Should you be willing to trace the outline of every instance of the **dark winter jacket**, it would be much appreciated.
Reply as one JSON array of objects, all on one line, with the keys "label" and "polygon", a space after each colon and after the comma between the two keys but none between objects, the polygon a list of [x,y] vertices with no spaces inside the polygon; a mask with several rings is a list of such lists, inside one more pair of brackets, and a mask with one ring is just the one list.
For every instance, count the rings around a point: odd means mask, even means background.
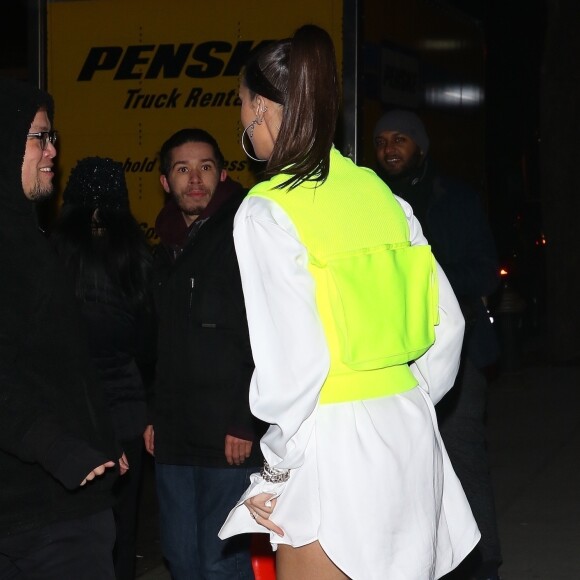
[{"label": "dark winter jacket", "polygon": [[153,310],[147,310],[144,305],[136,312],[120,291],[105,280],[101,280],[100,284],[86,288],[84,298],[79,304],[88,330],[90,353],[96,364],[98,376],[103,388],[111,413],[115,435],[120,442],[142,436],[147,421],[146,402],[146,384],[151,378],[155,355],[155,334],[153,320]]},{"label": "dark winter jacket", "polygon": [[156,461],[161,463],[215,467],[227,467],[224,450],[226,434],[253,441],[252,455],[246,464],[256,465],[261,462],[258,440],[264,430],[249,410],[249,384],[254,369],[239,270],[233,242],[233,218],[243,198],[241,187],[230,179],[219,185],[211,203],[211,211],[200,216],[188,231],[176,205],[170,200],[157,220],[157,232],[162,242],[155,252],[156,304],[158,312],[158,354],[154,399],[152,403]]},{"label": "dark winter jacket", "polygon": [[0,537],[42,527],[46,524],[95,513],[112,505],[110,488],[116,477],[115,469],[81,488],[80,483],[91,470],[109,460],[117,462],[121,452],[114,442],[109,415],[97,381],[75,299],[57,259],[37,224],[34,207],[24,194],[21,174],[27,133],[38,108],[45,105],[52,119],[52,104],[49,96],[27,85],[0,78],[0,113],[2,132],[0,143],[0,350]]},{"label": "dark winter jacket", "polygon": [[410,174],[398,179],[384,177],[392,191],[410,203],[423,228],[424,233],[432,247],[434,255],[444,270],[457,297],[466,321],[466,334],[464,344],[464,352],[476,366],[481,368],[494,363],[499,354],[498,342],[481,298],[491,295],[499,286],[499,269],[494,241],[477,193],[465,184],[440,175],[434,169],[428,156],[424,163]]}]

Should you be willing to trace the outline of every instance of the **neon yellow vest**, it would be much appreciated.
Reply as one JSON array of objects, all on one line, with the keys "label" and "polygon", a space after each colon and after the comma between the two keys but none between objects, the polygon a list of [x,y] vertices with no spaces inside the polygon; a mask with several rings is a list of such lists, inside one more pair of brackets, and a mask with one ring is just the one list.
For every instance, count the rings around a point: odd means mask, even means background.
[{"label": "neon yellow vest", "polygon": [[279,204],[294,223],[301,241],[308,250],[309,261],[308,268],[316,283],[316,303],[330,351],[330,370],[321,392],[320,403],[326,404],[388,396],[412,389],[417,383],[407,363],[425,352],[434,340],[434,326],[437,322],[437,286],[430,246],[410,246],[408,223],[402,209],[384,182],[371,170],[359,167],[332,148],[329,178],[323,184],[305,183],[292,190],[275,188],[289,176],[279,175],[252,188],[249,195],[267,198]]}]

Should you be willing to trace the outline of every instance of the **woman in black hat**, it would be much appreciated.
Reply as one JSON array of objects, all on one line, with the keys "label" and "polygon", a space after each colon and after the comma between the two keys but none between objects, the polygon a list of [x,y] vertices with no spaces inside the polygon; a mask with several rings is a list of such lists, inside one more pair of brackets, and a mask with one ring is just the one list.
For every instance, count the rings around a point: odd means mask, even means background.
[{"label": "woman in black hat", "polygon": [[115,432],[128,460],[129,468],[116,484],[117,503],[114,510],[117,527],[117,540],[115,548],[115,567],[118,580],[133,580],[135,573],[135,544],[138,495],[141,476],[143,445],[142,434],[146,424],[145,386],[151,373],[155,350],[153,315],[149,292],[151,255],[142,231],[130,211],[128,195],[122,164],[109,158],[88,157],[79,161],[71,172],[63,196],[64,203],[51,238],[71,277],[87,327],[90,349],[109,403]]}]

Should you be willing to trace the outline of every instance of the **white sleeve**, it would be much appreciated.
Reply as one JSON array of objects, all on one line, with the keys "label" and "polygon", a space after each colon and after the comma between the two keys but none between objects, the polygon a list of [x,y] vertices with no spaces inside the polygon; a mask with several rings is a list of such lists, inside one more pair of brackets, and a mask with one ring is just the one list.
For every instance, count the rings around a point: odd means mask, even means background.
[{"label": "white sleeve", "polygon": [[234,240],[239,262],[247,313],[252,350],[256,367],[250,385],[250,407],[254,415],[271,425],[261,441],[262,452],[270,465],[280,469],[293,469],[303,464],[305,450],[312,430],[319,394],[330,368],[330,357],[323,329],[316,306],[314,281],[307,268],[308,254],[287,214],[274,202],[258,197],[249,197],[242,203],[234,221]]},{"label": "white sleeve", "polygon": [[[437,268],[439,291],[439,323],[435,329],[435,341],[431,348],[411,365],[411,370],[421,386],[427,391],[434,405],[450,390],[454,383],[459,367],[464,331],[464,319],[457,300],[449,282],[441,267],[437,263]],[[428,243],[422,231],[421,225],[413,213],[410,205],[402,199],[397,198],[404,210],[409,223],[411,244],[416,245]]]},{"label": "white sleeve", "polygon": [[[314,281],[307,268],[308,255],[286,213],[275,203],[260,197],[250,197],[243,201],[234,219],[234,240],[239,263],[255,367],[250,386],[250,408],[255,416],[271,425],[261,441],[261,450],[270,466],[280,469],[292,469],[300,467],[304,461],[304,454],[313,429],[319,395],[330,366],[330,357],[322,325],[316,308]],[[264,532],[264,528],[250,517],[250,511],[242,504],[246,499],[264,492],[277,497],[283,492],[286,482],[275,483],[264,480],[259,473],[251,474],[249,487],[231,511],[218,535],[224,539],[240,533]]]}]

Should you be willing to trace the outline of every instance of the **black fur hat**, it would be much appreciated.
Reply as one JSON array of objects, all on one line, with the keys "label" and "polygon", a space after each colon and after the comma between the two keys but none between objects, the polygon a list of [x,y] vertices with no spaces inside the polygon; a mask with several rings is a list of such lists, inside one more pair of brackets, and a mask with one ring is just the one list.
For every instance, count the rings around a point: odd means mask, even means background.
[{"label": "black fur hat", "polygon": [[63,193],[63,200],[65,205],[76,205],[98,209],[129,210],[128,192],[122,163],[109,158],[93,157],[87,157],[78,161],[76,166],[71,170],[67,184]]}]

